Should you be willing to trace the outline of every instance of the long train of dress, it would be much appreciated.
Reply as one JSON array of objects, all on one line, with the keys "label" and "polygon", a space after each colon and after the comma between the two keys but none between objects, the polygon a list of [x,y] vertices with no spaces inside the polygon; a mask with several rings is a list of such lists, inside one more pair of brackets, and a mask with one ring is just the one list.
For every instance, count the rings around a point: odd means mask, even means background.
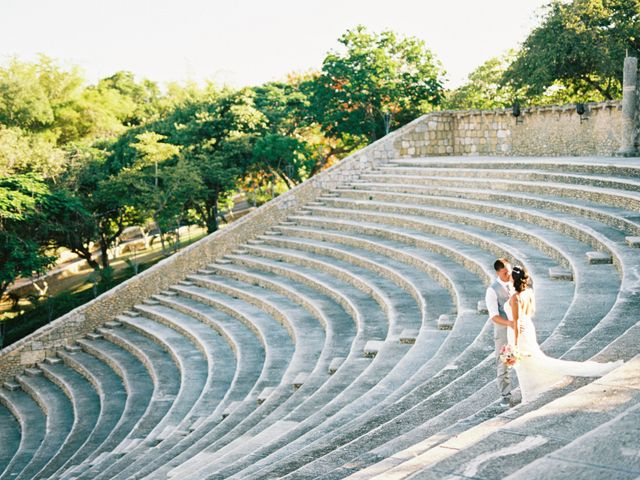
[{"label": "long train of dress", "polygon": [[[600,377],[610,372],[621,365],[624,361],[620,360],[615,362],[601,363],[593,361],[570,361],[553,358],[546,355],[541,349],[537,341],[535,326],[530,317],[520,312],[519,321],[524,325],[524,331],[519,335],[518,349],[522,357],[515,367],[521,391],[523,403],[529,402],[542,393],[561,381],[567,376],[592,377]],[[508,303],[503,307],[509,319],[514,320],[510,305]],[[510,327],[507,332],[509,344],[514,344],[514,331]],[[520,295],[532,295],[531,290],[527,290]]]}]

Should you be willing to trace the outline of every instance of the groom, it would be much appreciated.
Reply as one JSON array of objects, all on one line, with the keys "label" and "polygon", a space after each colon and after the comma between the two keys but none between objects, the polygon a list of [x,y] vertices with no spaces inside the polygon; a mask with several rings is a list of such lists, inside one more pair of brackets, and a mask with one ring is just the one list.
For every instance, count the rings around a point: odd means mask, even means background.
[{"label": "groom", "polygon": [[496,357],[498,383],[502,399],[500,403],[500,407],[509,407],[512,405],[511,396],[511,383],[508,367],[502,363],[499,357],[499,351],[502,346],[508,343],[507,334],[507,327],[513,328],[513,322],[508,319],[503,307],[509,300],[514,291],[511,274],[511,266],[509,261],[504,258],[499,258],[494,263],[494,268],[496,272],[496,278],[487,289],[485,297],[486,306],[489,313],[489,317],[494,324],[494,337]]}]

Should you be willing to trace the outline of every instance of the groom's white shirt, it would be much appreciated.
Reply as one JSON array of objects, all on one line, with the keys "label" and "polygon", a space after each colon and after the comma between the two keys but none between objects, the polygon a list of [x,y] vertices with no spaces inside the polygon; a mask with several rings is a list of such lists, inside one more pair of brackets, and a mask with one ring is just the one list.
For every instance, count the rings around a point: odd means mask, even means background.
[{"label": "groom's white shirt", "polygon": [[[489,315],[489,319],[491,319],[495,316],[500,315],[498,302],[497,295],[494,289],[490,285],[486,291],[485,297],[485,301]],[[504,282],[499,278],[497,278],[497,281],[506,288],[510,296],[514,290],[511,282]]]}]

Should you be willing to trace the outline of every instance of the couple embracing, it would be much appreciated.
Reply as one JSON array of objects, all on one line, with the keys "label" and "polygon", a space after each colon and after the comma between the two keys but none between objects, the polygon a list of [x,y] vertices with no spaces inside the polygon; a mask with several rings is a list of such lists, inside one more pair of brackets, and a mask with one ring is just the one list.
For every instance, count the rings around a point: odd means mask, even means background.
[{"label": "couple embracing", "polygon": [[[508,259],[500,258],[495,261],[496,278],[487,289],[485,299],[490,318],[494,325],[494,337],[496,352],[498,383],[502,399],[500,405],[504,407],[511,407],[514,403],[511,397],[511,382],[508,363],[514,361],[523,404],[530,401],[568,376],[597,377],[605,375],[622,364],[622,360],[608,363],[599,363],[592,361],[581,362],[561,360],[546,356],[537,342],[535,327],[532,320],[535,310],[535,298],[530,276],[525,268],[520,266],[512,267]],[[507,362],[504,354],[505,350],[511,350],[514,354]]]}]

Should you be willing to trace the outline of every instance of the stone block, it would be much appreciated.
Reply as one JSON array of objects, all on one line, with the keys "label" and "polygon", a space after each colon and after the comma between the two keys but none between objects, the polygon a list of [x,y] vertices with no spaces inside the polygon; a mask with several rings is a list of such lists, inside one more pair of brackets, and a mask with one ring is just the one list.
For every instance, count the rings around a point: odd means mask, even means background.
[{"label": "stone block", "polygon": [[333,375],[345,361],[345,357],[335,357],[330,363],[328,369],[328,374]]},{"label": "stone block", "polygon": [[612,264],[612,259],[611,255],[605,252],[594,251],[586,253],[588,264]]},{"label": "stone block", "polygon": [[292,384],[294,390],[297,390],[303,386],[307,379],[308,375],[307,373],[302,372],[297,375],[296,376],[293,381]]},{"label": "stone block", "polygon": [[38,363],[44,361],[46,356],[46,352],[43,348],[43,350],[31,351],[22,351],[20,357],[20,365],[33,365]]},{"label": "stone block", "polygon": [[234,401],[229,404],[225,409],[222,414],[222,419],[226,418],[231,414],[240,406],[242,402],[240,401]]},{"label": "stone block", "polygon": [[383,346],[385,341],[375,340],[371,340],[366,343],[363,352],[364,356],[368,358],[374,358],[378,353]]},{"label": "stone block", "polygon": [[263,389],[261,393],[258,395],[257,400],[257,404],[259,405],[263,404],[274,391],[276,389],[273,387],[268,387],[264,389]]},{"label": "stone block", "polygon": [[553,267],[549,269],[549,275],[550,279],[555,280],[564,280],[573,281],[573,272],[570,270],[563,267]]},{"label": "stone block", "polygon": [[3,388],[9,391],[16,391],[21,389],[20,385],[17,381],[13,380],[9,380],[3,383]]},{"label": "stone block", "polygon": [[43,376],[43,371],[39,368],[34,368],[36,367],[32,368],[26,368],[25,370],[25,374],[31,377]]},{"label": "stone block", "polygon": [[451,330],[453,327],[454,323],[454,319],[450,316],[446,314],[441,314],[443,315],[440,315],[437,321],[437,328],[440,330]]},{"label": "stone block", "polygon": [[627,245],[633,248],[640,248],[640,236],[627,236],[625,238]]},{"label": "stone block", "polygon": [[419,334],[419,330],[417,329],[404,329],[401,333],[399,338],[400,342],[400,343],[407,344],[415,344],[417,338]]}]

